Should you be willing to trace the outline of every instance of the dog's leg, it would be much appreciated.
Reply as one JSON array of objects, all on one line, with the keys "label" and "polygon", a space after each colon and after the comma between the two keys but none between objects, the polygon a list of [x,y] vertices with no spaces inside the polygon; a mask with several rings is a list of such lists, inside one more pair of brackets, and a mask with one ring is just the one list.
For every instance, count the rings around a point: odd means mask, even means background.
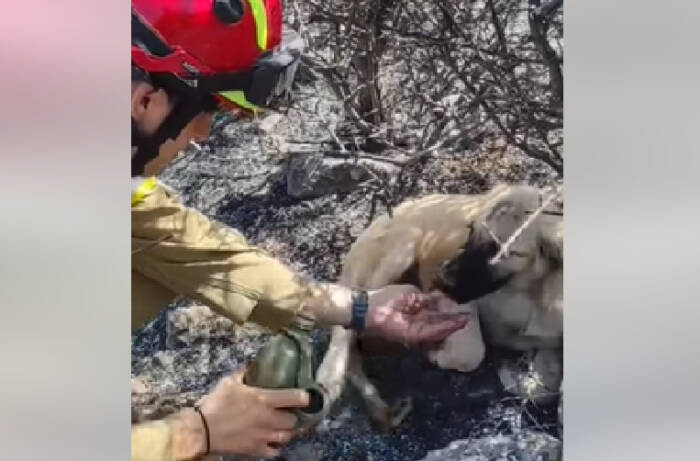
[{"label": "dog's leg", "polygon": [[373,421],[378,424],[381,429],[387,432],[400,425],[412,409],[412,400],[409,398],[400,399],[392,406],[386,403],[376,387],[366,375],[362,363],[362,357],[355,343],[351,346],[348,370],[348,377],[351,383],[359,392]]},{"label": "dog's leg", "polygon": [[350,358],[348,368],[348,377],[351,383],[359,392],[366,406],[371,418],[379,424],[382,429],[386,430],[390,429],[391,410],[389,406],[381,397],[378,390],[365,374],[363,368],[361,355],[355,344],[352,344],[350,352]]},{"label": "dog's leg", "polygon": [[316,377],[317,382],[326,388],[329,396],[329,407],[339,398],[343,390],[350,357],[350,353],[351,347],[356,340],[354,331],[338,326],[331,328],[331,336],[329,345],[322,361],[317,370]]},{"label": "dog's leg", "polygon": [[387,431],[399,425],[411,410],[411,402],[401,400],[393,407],[387,404],[381,397],[377,389],[364,372],[360,353],[356,345],[356,336],[353,331],[340,327],[333,327],[329,346],[316,374],[316,381],[327,389],[330,405],[337,401],[343,391],[346,377],[347,376],[352,384],[357,388],[366,405],[371,417],[383,430]]}]

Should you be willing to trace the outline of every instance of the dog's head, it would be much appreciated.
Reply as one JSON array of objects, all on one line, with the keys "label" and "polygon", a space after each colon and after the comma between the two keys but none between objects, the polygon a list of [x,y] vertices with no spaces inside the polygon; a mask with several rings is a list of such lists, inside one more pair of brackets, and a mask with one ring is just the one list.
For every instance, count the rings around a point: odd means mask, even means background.
[{"label": "dog's head", "polygon": [[[519,280],[525,284],[542,277],[562,262],[562,218],[550,210],[537,216],[526,226],[520,229],[533,212],[539,207],[540,199],[539,194],[534,188],[509,188],[494,197],[485,197],[484,210],[464,229],[468,236],[465,244],[457,255],[443,264],[439,272],[436,285],[458,303],[466,303],[498,290],[515,280]],[[519,235],[508,245],[508,252],[501,249],[517,231]]]}]

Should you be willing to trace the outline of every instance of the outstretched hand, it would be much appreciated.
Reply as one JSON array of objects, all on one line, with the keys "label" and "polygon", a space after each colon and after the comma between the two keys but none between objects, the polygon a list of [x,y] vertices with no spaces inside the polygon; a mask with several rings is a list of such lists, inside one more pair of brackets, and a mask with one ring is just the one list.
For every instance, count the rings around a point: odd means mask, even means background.
[{"label": "outstretched hand", "polygon": [[425,294],[412,285],[390,285],[384,288],[369,292],[369,305],[366,328],[369,333],[402,343],[410,347],[422,347],[439,343],[456,331],[466,326],[469,320],[468,314],[458,313],[445,313],[445,306],[454,302],[438,291]]}]

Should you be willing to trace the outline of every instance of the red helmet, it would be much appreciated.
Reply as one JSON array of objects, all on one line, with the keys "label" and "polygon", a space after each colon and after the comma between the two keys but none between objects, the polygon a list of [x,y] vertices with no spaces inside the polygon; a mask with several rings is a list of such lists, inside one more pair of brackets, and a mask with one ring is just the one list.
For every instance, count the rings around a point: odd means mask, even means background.
[{"label": "red helmet", "polygon": [[175,138],[186,124],[202,110],[211,110],[221,103],[254,110],[258,106],[262,106],[289,89],[303,48],[301,39],[291,30],[282,31],[282,6],[279,0],[132,0],[132,74],[135,68],[142,73],[154,84],[177,96],[180,101],[155,135],[143,138],[132,126],[132,145],[139,146],[137,157],[132,158],[132,174],[157,154],[157,149],[167,138]]},{"label": "red helmet", "polygon": [[[248,70],[262,54],[280,44],[282,21],[281,6],[279,0],[132,0],[132,14],[161,41],[171,49],[172,53],[166,56],[154,56],[158,50],[142,50],[132,45],[132,62],[148,72],[166,71],[185,77],[194,69],[205,74],[232,72]],[[139,30],[132,30],[132,34],[145,35]],[[148,47],[142,35],[140,45]]]}]

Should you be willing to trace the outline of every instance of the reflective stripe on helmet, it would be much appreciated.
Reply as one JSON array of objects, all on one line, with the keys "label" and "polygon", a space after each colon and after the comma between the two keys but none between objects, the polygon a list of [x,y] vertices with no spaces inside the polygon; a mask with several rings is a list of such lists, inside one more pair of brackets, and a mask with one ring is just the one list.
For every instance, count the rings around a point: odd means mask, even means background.
[{"label": "reflective stripe on helmet", "polygon": [[256,28],[256,34],[258,47],[262,50],[266,50],[267,48],[268,35],[267,24],[268,24],[267,17],[267,12],[263,0],[248,0],[253,16]]},{"label": "reflective stripe on helmet", "polygon": [[237,90],[239,91],[229,91],[219,92],[218,95],[223,98],[238,106],[251,112],[256,113],[261,110],[261,108],[249,102],[246,98],[243,91]]}]

